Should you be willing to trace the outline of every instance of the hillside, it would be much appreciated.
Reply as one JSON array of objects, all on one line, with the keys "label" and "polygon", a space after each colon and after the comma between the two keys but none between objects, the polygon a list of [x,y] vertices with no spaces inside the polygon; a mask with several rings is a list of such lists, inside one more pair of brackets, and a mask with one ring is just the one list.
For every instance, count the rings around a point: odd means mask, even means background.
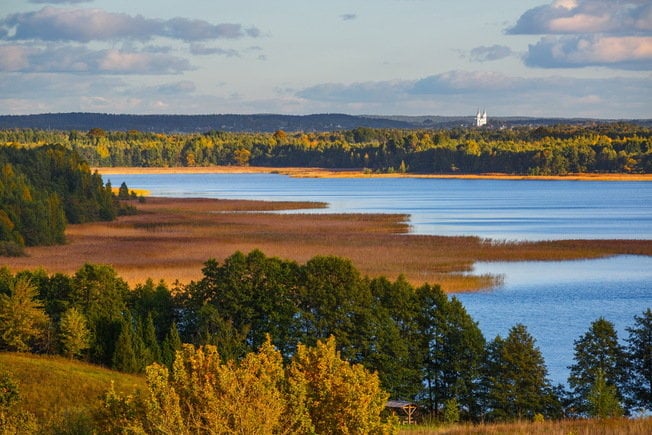
[{"label": "hillside", "polygon": [[8,373],[18,386],[20,397],[18,407],[35,415],[40,427],[56,425],[85,416],[100,403],[102,397],[113,381],[116,391],[130,393],[145,386],[145,382],[143,377],[121,373],[97,366],[59,357],[33,355],[35,354],[0,352],[0,373]]},{"label": "hillside", "polygon": [[[26,128],[50,130],[74,130],[87,131],[94,128],[116,131],[138,130],[143,132],[180,133],[204,132],[212,130],[235,132],[273,132],[277,130],[315,132],[349,130],[361,127],[392,129],[439,128],[452,128],[473,125],[473,116],[374,116],[338,114],[284,115],[278,114],[222,114],[188,115],[144,115],[89,113],[48,113],[28,115],[0,115],[0,129]],[[525,125],[534,126],[560,124],[581,124],[607,122],[614,120],[599,120],[583,118],[565,119],[555,118],[503,117],[490,117],[488,126],[496,127]],[[631,120],[632,123],[645,126],[652,126],[652,120]]]}]

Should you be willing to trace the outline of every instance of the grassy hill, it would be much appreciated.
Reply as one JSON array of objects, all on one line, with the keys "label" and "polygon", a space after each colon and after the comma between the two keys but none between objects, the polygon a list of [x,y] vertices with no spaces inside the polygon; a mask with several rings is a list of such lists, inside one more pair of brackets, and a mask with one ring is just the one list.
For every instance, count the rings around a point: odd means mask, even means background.
[{"label": "grassy hill", "polygon": [[16,353],[0,353],[0,372],[9,373],[18,385],[20,400],[17,405],[20,409],[34,414],[41,428],[55,427],[82,419],[88,418],[92,409],[97,406],[113,380],[116,391],[130,393],[145,386],[144,377],[124,374],[93,365],[58,357]]},{"label": "grassy hill", "polygon": [[[87,433],[91,425],[89,421],[92,410],[97,406],[112,381],[117,392],[130,393],[137,389],[145,389],[145,379],[141,377],[117,372],[93,365],[58,357],[0,352],[0,373],[8,372],[18,385],[21,399],[18,405],[20,410],[34,414],[43,433]],[[555,422],[542,422],[538,423],[526,422],[475,426],[459,425],[433,427],[423,426],[406,426],[399,431],[400,435],[430,435],[453,434],[457,435],[478,434],[612,434],[635,434],[652,433],[652,417],[638,419],[578,420]]]}]

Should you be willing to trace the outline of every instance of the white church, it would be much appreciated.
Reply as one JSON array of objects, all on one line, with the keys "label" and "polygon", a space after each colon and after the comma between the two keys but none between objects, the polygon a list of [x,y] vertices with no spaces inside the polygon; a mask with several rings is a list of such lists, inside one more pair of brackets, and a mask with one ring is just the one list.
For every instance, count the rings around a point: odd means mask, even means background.
[{"label": "white church", "polygon": [[475,123],[476,127],[481,127],[487,124],[487,113],[485,108],[481,113],[480,109],[479,108],[476,114],[476,118]]}]

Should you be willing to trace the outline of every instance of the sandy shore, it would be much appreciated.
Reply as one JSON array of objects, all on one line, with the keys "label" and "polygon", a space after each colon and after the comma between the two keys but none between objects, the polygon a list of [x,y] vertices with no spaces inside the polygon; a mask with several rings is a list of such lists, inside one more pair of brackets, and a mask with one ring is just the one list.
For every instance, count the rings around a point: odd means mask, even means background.
[{"label": "sandy shore", "polygon": [[412,174],[394,173],[390,174],[370,173],[357,169],[350,169],[334,170],[318,168],[306,168],[290,167],[278,168],[274,167],[212,166],[210,167],[174,167],[170,168],[154,167],[98,167],[93,169],[104,175],[121,174],[189,174],[216,173],[220,174],[237,173],[277,173],[294,177],[315,178],[426,178],[453,179],[494,179],[517,180],[554,180],[577,181],[652,181],[652,174],[571,174],[563,176],[527,176],[496,173],[478,174]]}]

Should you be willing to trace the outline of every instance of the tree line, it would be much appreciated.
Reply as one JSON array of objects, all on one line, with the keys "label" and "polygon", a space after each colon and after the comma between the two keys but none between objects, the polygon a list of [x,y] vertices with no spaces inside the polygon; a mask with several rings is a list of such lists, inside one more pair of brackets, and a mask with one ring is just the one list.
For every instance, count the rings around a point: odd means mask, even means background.
[{"label": "tree line", "polygon": [[[0,272],[0,346],[1,350],[60,354],[133,373],[147,373],[150,388],[164,388],[178,395],[191,393],[194,389],[180,386],[176,371],[199,351],[212,354],[214,371],[223,365],[233,371],[250,359],[260,358],[272,365],[258,369],[264,371],[291,367],[305,350],[331,346],[333,355],[354,366],[377,374],[379,385],[392,398],[419,402],[427,413],[440,420],[490,421],[581,416],[612,416],[652,410],[652,312],[649,308],[635,319],[624,342],[620,341],[612,323],[600,317],[575,341],[575,352],[567,387],[550,383],[542,354],[524,325],[514,325],[506,335],[487,340],[458,299],[448,296],[436,285],[413,286],[402,278],[395,280],[363,277],[348,259],[320,255],[301,264],[253,251],[247,254],[236,252],[222,262],[206,261],[202,279],[184,285],[147,282],[132,289],[108,266],[87,264],[72,276],[27,270],[14,275],[5,269]],[[119,410],[125,400],[135,407],[145,407],[146,402],[115,398]],[[287,385],[288,378],[278,378],[274,385]],[[289,390],[273,389],[273,394],[287,395]]]},{"label": "tree line", "polygon": [[451,129],[378,129],[363,127],[343,131],[286,133],[283,129],[272,133],[239,133],[220,131],[189,134],[165,134],[130,131],[107,131],[95,127],[88,131],[0,130],[0,143],[27,146],[38,144],[57,144],[76,151],[92,166],[164,167],[225,165],[282,167],[287,166],[336,168],[363,168],[372,172],[451,173],[467,174],[496,172],[527,175],[562,175],[573,173],[652,173],[652,130],[647,127],[623,123],[589,125],[559,125],[502,129],[455,128]]},{"label": "tree line", "polygon": [[48,245],[65,243],[64,231],[67,223],[81,223],[102,220],[113,220],[119,213],[126,212],[128,208],[120,205],[109,184],[105,186],[100,175],[91,171],[88,165],[75,151],[59,145],[48,145],[35,147],[0,146],[0,255],[21,255],[23,246]]}]

